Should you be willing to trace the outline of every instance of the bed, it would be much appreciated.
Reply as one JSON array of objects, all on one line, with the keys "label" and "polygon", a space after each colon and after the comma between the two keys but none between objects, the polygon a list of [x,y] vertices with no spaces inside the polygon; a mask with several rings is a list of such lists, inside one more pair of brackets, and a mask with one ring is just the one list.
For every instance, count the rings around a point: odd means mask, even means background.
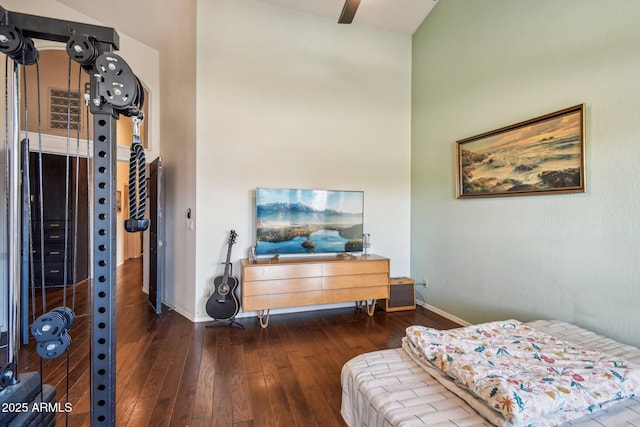
[{"label": "bed", "polygon": [[[349,427],[362,426],[373,427],[426,425],[433,426],[474,426],[511,425],[494,410],[484,404],[474,395],[459,387],[445,375],[431,370],[415,355],[405,337],[402,348],[390,349],[359,355],[346,363],[341,372],[342,395],[341,415]],[[540,320],[523,324],[532,329],[571,343],[582,348],[590,349],[640,366],[640,349],[614,341],[566,322],[545,320]],[[590,426],[640,426],[640,398],[631,395],[604,409],[598,409],[593,412],[562,424],[585,427]]]}]

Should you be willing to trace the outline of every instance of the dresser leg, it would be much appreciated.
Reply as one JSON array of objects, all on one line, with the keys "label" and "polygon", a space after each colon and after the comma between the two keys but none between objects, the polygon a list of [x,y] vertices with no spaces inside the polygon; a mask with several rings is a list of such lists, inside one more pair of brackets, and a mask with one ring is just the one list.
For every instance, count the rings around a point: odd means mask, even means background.
[{"label": "dresser leg", "polygon": [[369,317],[373,316],[375,311],[376,303],[377,300],[372,300],[370,304],[368,300],[365,301],[366,305],[366,310]]},{"label": "dresser leg", "polygon": [[263,321],[263,316],[265,312],[265,310],[259,310],[258,312],[258,316],[261,328],[267,328],[269,322],[270,310],[271,309],[267,309],[266,312],[266,318],[265,316]]},{"label": "dresser leg", "polygon": [[369,316],[373,316],[375,311],[375,308],[377,300],[371,300],[371,303],[369,303],[369,300],[357,300],[359,301],[355,301],[356,305],[356,308],[359,310],[365,307],[366,311]]}]

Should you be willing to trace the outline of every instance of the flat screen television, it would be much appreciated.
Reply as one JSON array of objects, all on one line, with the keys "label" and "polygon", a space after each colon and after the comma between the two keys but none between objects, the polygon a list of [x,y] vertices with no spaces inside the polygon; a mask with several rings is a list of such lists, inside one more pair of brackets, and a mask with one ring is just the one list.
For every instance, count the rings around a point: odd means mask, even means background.
[{"label": "flat screen television", "polygon": [[299,254],[353,252],[362,252],[364,193],[360,191],[256,188],[256,255],[279,254]]}]

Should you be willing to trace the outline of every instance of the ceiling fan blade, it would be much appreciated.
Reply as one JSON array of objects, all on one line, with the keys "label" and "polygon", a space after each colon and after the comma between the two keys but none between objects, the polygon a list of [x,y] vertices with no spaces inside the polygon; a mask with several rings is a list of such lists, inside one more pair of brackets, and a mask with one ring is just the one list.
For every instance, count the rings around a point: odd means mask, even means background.
[{"label": "ceiling fan blade", "polygon": [[342,10],[338,23],[345,24],[351,24],[354,18],[356,12],[361,0],[346,0]]}]

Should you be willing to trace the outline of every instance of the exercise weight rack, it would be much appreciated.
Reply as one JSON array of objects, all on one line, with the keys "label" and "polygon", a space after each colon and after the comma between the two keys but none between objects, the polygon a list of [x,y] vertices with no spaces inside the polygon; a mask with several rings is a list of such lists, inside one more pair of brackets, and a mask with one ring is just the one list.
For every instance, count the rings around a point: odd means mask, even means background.
[{"label": "exercise weight rack", "polygon": [[[90,76],[90,111],[93,116],[93,231],[91,349],[91,425],[115,425],[116,351],[116,201],[117,154],[116,125],[120,115],[130,116],[138,114],[142,106],[133,89],[129,90],[132,81],[139,87],[139,81],[123,60],[112,52],[119,48],[119,36],[115,29],[111,28],[7,11],[0,5],[0,51],[7,37],[2,37],[3,31],[29,39],[37,39],[65,43],[70,57],[81,65]],[[13,303],[14,307],[10,306],[9,327],[17,336],[18,303]],[[18,339],[10,336],[9,363],[16,363]],[[20,60],[28,55],[5,51],[6,55],[24,66],[34,62]],[[18,280],[9,281],[9,288],[19,286],[21,273],[17,270]],[[37,61],[37,52],[29,51],[30,58]],[[27,50],[33,47],[33,43],[22,42]],[[13,140],[17,142],[19,135],[13,135]],[[122,94],[118,93],[122,87],[126,88]],[[9,270],[15,268],[10,261]],[[9,194],[9,198],[21,196]],[[14,113],[13,122],[18,120]]]}]

